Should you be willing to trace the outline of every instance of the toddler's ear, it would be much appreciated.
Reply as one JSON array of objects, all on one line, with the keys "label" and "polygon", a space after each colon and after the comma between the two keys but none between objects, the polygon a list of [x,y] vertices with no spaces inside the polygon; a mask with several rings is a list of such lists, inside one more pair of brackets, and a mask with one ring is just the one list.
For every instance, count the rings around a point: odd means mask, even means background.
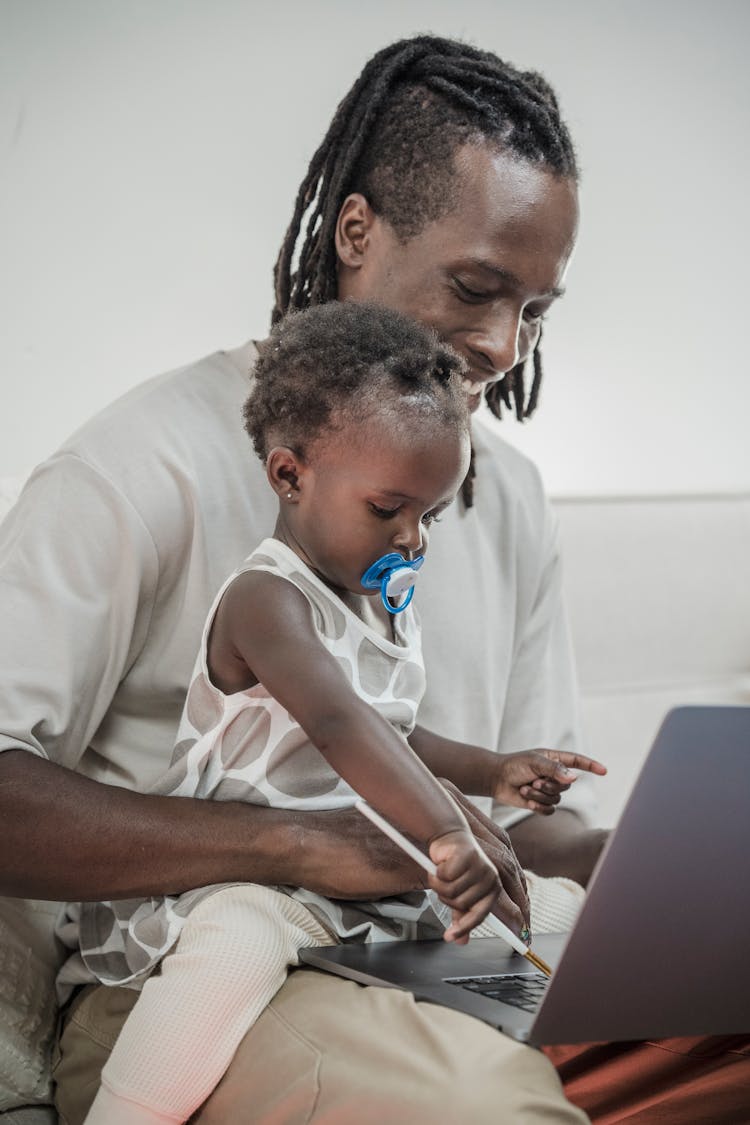
[{"label": "toddler's ear", "polygon": [[267,479],[280,500],[294,500],[300,491],[303,466],[302,459],[289,447],[277,446],[270,451],[266,460],[266,467]]}]

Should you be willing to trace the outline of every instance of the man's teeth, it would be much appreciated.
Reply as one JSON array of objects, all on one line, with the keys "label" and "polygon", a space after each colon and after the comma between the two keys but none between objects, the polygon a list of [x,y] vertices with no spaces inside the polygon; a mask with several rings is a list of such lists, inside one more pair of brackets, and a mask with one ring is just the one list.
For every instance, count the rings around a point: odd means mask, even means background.
[{"label": "man's teeth", "polygon": [[482,381],[473,382],[465,378],[462,381],[462,385],[463,389],[467,395],[472,396],[481,392],[483,385]]}]

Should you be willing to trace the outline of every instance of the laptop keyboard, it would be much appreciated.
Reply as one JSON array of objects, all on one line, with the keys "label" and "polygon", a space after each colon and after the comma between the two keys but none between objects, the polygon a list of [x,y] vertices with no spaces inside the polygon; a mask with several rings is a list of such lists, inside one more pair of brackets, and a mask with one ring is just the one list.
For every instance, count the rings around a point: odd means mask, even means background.
[{"label": "laptop keyboard", "polygon": [[448,978],[444,983],[450,983],[529,1012],[535,1012],[544,994],[549,979],[541,974],[504,974],[495,976]]}]

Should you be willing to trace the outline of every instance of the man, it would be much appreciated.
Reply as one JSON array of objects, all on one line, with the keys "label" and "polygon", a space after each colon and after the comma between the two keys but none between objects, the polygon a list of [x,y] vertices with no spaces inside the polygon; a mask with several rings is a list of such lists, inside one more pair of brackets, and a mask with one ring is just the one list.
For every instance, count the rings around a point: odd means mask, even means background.
[{"label": "man", "polygon": [[[6,894],[74,900],[145,895],[231,880],[301,884],[331,895],[376,897],[420,886],[419,872],[355,814],[296,815],[269,810],[141,795],[168,760],[204,617],[219,582],[272,527],[271,503],[242,431],[240,411],[256,350],[251,345],[144,384],[89,424],[35,474],[5,528],[2,616],[12,631],[6,654],[0,799],[6,838],[1,880]],[[339,297],[381,301],[430,323],[468,359],[471,404],[514,405],[519,416],[533,410],[542,371],[538,347],[541,319],[560,293],[577,226],[575,158],[552,93],[537,75],[519,73],[489,54],[450,41],[422,38],[395,44],[373,58],[343,102],[311,163],[276,270],[276,318],[291,308]],[[545,1058],[464,1017],[386,990],[364,989],[309,971],[297,971],[246,1039],[198,1121],[424,1121],[436,1114],[455,1121],[581,1121]],[[473,465],[462,496],[436,533],[420,590],[429,687],[421,722],[454,737],[504,750],[574,744],[576,730],[573,674],[561,606],[555,535],[537,473],[477,416]],[[81,1120],[95,1092],[99,1068],[135,996],[119,990],[82,990],[70,1004],[57,1075],[60,1114],[70,1123]],[[586,882],[604,835],[587,830],[573,809],[510,827],[520,860],[542,873],[562,872]],[[505,833],[468,810],[517,912],[528,909],[522,879]],[[522,367],[534,355],[534,383],[527,403]],[[69,986],[85,981],[74,958],[62,976]]]}]

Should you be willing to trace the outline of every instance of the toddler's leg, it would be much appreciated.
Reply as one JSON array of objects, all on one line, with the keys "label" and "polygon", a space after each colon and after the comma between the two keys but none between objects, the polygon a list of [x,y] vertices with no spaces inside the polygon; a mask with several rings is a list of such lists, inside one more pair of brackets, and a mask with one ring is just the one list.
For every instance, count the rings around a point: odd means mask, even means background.
[{"label": "toddler's leg", "polygon": [[531,924],[532,934],[556,932],[566,932],[572,929],[585,899],[585,889],[566,877],[541,877],[530,871],[525,871],[527,887],[531,910]]},{"label": "toddler's leg", "polygon": [[325,944],[335,940],[304,905],[285,895],[257,885],[244,885],[220,890],[199,904],[189,917],[175,950],[164,959],[161,973],[148,979],[102,1073],[102,1083],[85,1125],[147,1125],[184,1121],[203,1103],[229,1065],[237,1045],[285,980],[288,965],[297,963],[297,950],[304,945]]}]

